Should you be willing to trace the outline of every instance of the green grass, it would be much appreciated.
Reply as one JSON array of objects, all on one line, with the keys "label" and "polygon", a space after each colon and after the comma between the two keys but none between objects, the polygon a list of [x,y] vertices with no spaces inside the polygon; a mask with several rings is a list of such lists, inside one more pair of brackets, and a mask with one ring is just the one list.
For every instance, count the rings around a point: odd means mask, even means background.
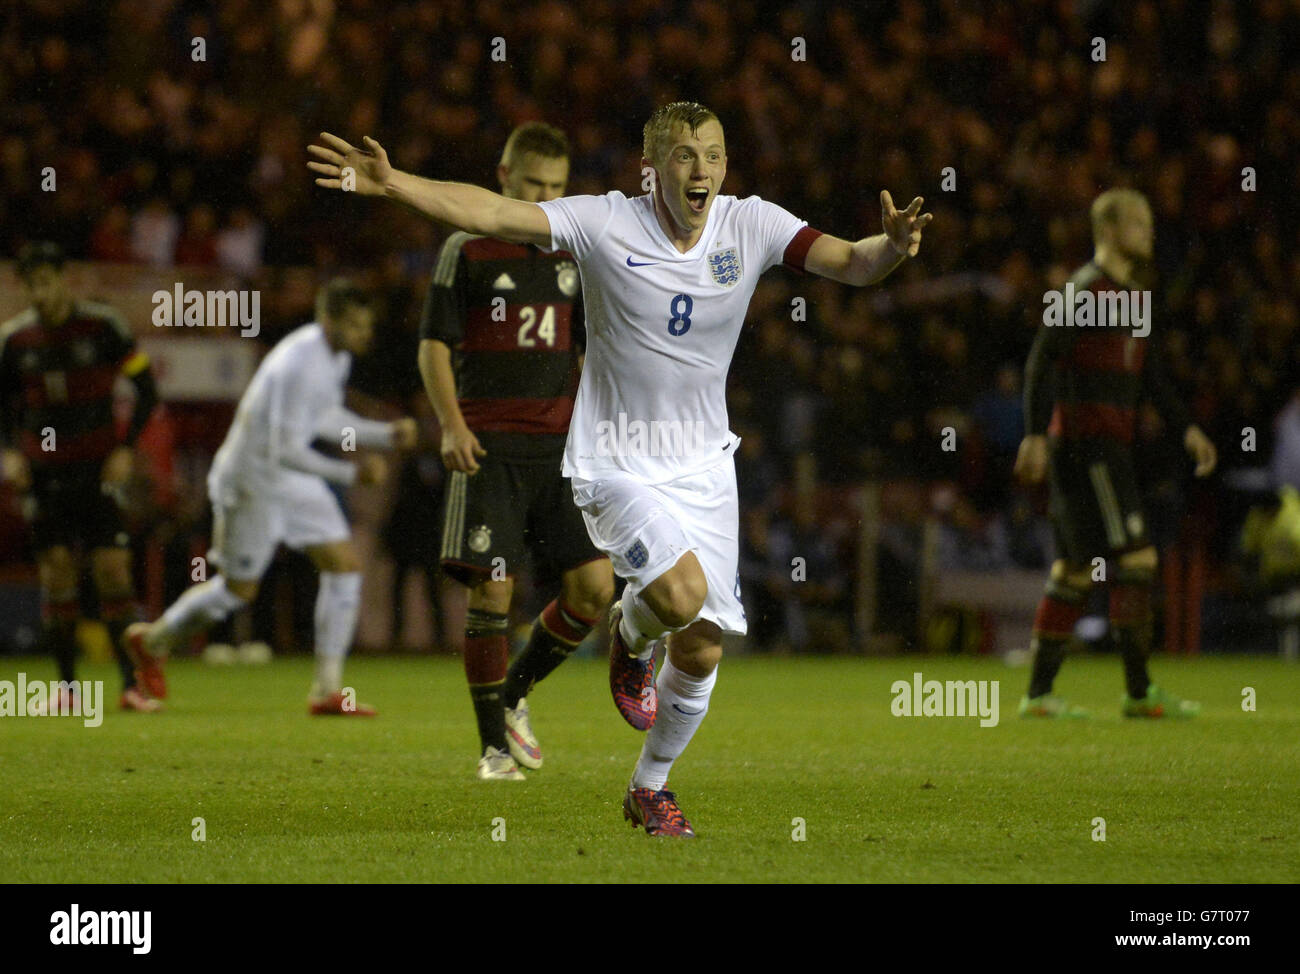
[{"label": "green grass", "polygon": [[[961,660],[730,659],[724,662],[709,716],[670,782],[701,838],[693,842],[652,840],[624,824],[619,804],[642,737],[621,723],[608,697],[602,663],[577,659],[558,671],[531,698],[547,765],[520,784],[475,781],[476,734],[458,661],[360,658],[349,663],[349,679],[382,713],[377,719],[309,719],[304,712],[310,662],[295,658],[260,668],[209,668],[188,660],[171,666],[172,699],[166,715],[119,714],[116,678],[107,666],[83,666],[80,678],[104,679],[111,698],[102,726],[86,729],[78,719],[0,718],[0,879],[27,882],[794,882],[1294,882],[1300,879],[1300,668],[1273,659],[1156,661],[1153,672],[1176,692],[1203,701],[1206,712],[1194,722],[1126,722],[1118,716],[1121,681],[1118,660],[1069,659],[1058,691],[1098,712],[1091,722],[1022,721],[1014,715],[1028,672],[993,662]],[[983,730],[974,719],[892,717],[890,685],[919,669],[927,679],[1001,680],[1001,723]],[[50,679],[49,662],[6,660],[0,678]],[[1240,709],[1244,686],[1257,689],[1258,711]],[[194,817],[206,819],[206,842],[191,839]],[[1106,842],[1092,841],[1094,816],[1106,821]],[[806,842],[791,841],[795,817],[806,821]],[[495,818],[505,819],[506,841],[492,841]]]}]

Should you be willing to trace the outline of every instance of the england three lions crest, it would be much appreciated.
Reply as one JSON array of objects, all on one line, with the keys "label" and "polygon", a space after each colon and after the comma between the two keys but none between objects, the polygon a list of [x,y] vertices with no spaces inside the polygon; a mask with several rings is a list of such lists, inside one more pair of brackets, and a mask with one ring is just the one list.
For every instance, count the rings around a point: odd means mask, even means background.
[{"label": "england three lions crest", "polygon": [[719,286],[730,287],[739,282],[742,271],[742,267],[737,248],[733,246],[708,254],[707,259],[712,278]]}]

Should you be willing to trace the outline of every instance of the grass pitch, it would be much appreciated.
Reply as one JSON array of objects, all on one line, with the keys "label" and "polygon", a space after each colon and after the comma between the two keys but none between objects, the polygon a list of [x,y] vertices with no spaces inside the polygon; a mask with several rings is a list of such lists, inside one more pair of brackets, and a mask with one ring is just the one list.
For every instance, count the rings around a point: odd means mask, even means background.
[{"label": "grass pitch", "polygon": [[[948,659],[725,659],[708,718],[669,782],[700,836],[696,841],[652,840],[623,823],[620,803],[642,736],[624,725],[609,700],[603,663],[574,659],[539,687],[530,700],[547,765],[524,782],[482,783],[473,778],[477,740],[462,670],[456,659],[356,659],[347,676],[379,718],[309,718],[304,711],[311,664],[305,659],[278,660],[268,667],[210,668],[191,660],[171,664],[169,711],[161,716],[117,712],[117,678],[111,667],[84,665],[78,677],[107,681],[103,726],[87,729],[78,718],[0,717],[0,880],[12,882],[1259,882],[1300,881],[1300,667],[1271,659],[1156,660],[1155,678],[1206,707],[1194,721],[1124,721],[1118,716],[1122,682],[1119,660],[1070,658],[1057,690],[1097,714],[1088,722],[1023,721],[1014,715],[1029,674],[994,661]],[[983,729],[976,718],[893,717],[890,686],[918,670],[928,679],[1000,680],[1000,724]],[[52,678],[47,660],[0,662],[0,680]],[[1257,691],[1257,711],[1242,711],[1244,687]],[[202,817],[207,839],[195,841],[193,819]],[[1105,841],[1094,841],[1096,817],[1105,819]]]}]

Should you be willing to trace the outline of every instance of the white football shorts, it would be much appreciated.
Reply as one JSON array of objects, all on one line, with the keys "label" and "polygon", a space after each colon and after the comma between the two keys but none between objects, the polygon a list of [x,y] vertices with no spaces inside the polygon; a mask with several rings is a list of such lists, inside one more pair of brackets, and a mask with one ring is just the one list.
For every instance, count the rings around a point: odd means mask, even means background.
[{"label": "white football shorts", "polygon": [[730,455],[710,469],[661,484],[649,485],[632,476],[620,472],[590,482],[576,477],[571,480],[575,502],[581,511],[592,543],[609,557],[616,573],[627,580],[630,591],[639,592],[670,568],[686,551],[693,551],[702,566],[707,583],[707,596],[698,618],[716,623],[724,632],[742,635],[748,630],[740,596],[738,571],[739,509],[734,460]]},{"label": "white football shorts", "polygon": [[224,485],[209,491],[214,515],[213,538],[209,559],[228,578],[239,581],[259,580],[269,566],[279,542],[297,550],[347,540],[350,536],[349,526],[336,497],[323,479],[309,474],[290,474],[278,477],[274,487],[259,489],[246,485]]}]

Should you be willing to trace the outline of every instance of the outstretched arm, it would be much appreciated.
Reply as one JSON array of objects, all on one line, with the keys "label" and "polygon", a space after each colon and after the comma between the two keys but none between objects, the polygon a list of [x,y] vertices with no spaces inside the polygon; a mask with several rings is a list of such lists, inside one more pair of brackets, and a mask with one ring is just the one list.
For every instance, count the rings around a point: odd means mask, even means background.
[{"label": "outstretched arm", "polygon": [[425,179],[393,168],[382,146],[370,137],[365,137],[366,149],[361,149],[330,133],[320,133],[321,145],[312,144],[307,150],[315,159],[308,162],[308,168],[320,174],[315,181],[320,187],[354,192],[366,196],[383,196],[403,204],[425,216],[472,233],[510,241],[548,247],[551,243],[550,223],[544,211],[537,204],[510,199],[485,189],[468,184]]},{"label": "outstretched arm", "polygon": [[820,276],[855,286],[863,286],[876,283],[883,279],[907,257],[915,256],[919,249],[922,230],[933,218],[931,213],[920,214],[923,198],[917,196],[904,212],[897,210],[888,191],[881,191],[883,233],[851,242],[825,234],[817,238],[810,247],[804,264],[805,269]]}]

